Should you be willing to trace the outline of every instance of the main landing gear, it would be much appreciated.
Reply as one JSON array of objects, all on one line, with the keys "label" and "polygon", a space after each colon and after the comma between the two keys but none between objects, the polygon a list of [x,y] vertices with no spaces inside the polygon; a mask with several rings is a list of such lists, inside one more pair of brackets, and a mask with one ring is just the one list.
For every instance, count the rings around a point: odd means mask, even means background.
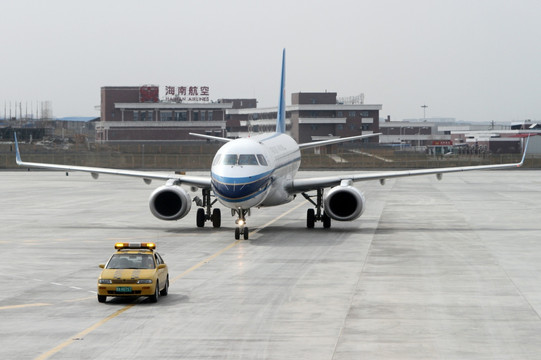
[{"label": "main landing gear", "polygon": [[235,229],[235,240],[239,240],[242,234],[244,240],[248,240],[249,238],[249,230],[247,226],[245,226],[246,224],[246,216],[249,212],[249,210],[241,209],[232,209],[232,213],[233,217],[236,213],[238,215],[238,219],[236,221],[237,226]]},{"label": "main landing gear", "polygon": [[315,210],[311,208],[307,210],[307,228],[314,228],[316,221],[321,221],[324,228],[331,228],[331,218],[323,211],[322,213],[323,204],[322,200],[323,196],[323,189],[319,188],[321,189],[317,189],[317,194],[315,195],[316,199],[316,202],[314,202],[311,196],[305,193],[302,193],[303,197],[306,199],[316,207]]},{"label": "main landing gear", "polygon": [[210,189],[203,189],[202,192],[203,199],[197,198],[199,197],[194,198],[194,202],[199,206],[200,206],[197,211],[196,221],[197,227],[204,227],[206,221],[212,221],[213,228],[219,228],[221,225],[221,212],[219,208],[212,209],[212,205],[214,205],[217,200],[211,201],[211,195]]}]

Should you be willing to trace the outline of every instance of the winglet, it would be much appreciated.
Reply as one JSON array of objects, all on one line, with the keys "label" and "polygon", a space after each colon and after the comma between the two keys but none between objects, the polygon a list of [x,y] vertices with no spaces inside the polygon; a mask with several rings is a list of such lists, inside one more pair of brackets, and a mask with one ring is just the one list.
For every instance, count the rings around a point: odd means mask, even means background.
[{"label": "winglet", "polygon": [[16,162],[19,166],[22,162],[19,149],[17,138],[16,132],[14,132],[14,137],[16,152]]},{"label": "winglet", "polygon": [[280,91],[278,111],[276,127],[276,133],[285,133],[286,128],[285,121],[285,82],[285,47],[283,50],[282,66],[281,79]]},{"label": "winglet", "polygon": [[517,164],[517,167],[521,167],[523,164],[524,163],[527,152],[527,150],[530,138],[531,135],[529,134],[527,139],[523,154],[523,156],[521,162]]}]

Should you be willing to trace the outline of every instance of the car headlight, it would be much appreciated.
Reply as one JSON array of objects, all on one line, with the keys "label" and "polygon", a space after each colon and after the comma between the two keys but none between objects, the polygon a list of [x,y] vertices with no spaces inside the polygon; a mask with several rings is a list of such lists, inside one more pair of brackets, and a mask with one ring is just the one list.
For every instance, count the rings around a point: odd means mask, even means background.
[{"label": "car headlight", "polygon": [[151,284],[153,281],[150,279],[141,279],[137,281],[137,284]]},{"label": "car headlight", "polygon": [[99,279],[99,284],[112,284],[112,280],[108,279]]}]

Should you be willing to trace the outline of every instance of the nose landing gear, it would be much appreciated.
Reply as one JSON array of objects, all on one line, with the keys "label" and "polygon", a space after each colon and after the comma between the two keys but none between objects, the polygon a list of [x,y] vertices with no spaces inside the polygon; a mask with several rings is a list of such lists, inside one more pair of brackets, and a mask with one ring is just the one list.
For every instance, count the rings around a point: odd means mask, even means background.
[{"label": "nose landing gear", "polygon": [[232,210],[233,215],[236,214],[238,215],[238,219],[236,221],[237,226],[235,229],[235,240],[239,240],[242,234],[244,240],[248,240],[249,238],[249,230],[247,226],[245,226],[246,224],[246,216],[248,212],[248,210],[242,209],[238,209],[236,210]]}]

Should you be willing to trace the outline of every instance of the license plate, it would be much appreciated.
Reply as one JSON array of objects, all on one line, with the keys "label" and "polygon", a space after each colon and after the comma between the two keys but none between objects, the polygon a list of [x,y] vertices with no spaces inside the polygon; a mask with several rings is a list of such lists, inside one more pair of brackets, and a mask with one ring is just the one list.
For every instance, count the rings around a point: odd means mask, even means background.
[{"label": "license plate", "polygon": [[132,288],[130,287],[117,287],[116,290],[116,292],[121,293],[127,293],[132,292]]}]

